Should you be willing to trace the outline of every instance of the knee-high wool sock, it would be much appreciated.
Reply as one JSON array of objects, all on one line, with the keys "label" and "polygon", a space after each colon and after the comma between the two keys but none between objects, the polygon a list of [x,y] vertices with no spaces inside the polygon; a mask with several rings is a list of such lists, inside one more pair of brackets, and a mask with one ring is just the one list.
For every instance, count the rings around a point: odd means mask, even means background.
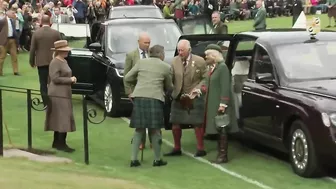
[{"label": "knee-high wool sock", "polygon": [[195,132],[197,143],[197,149],[200,150],[204,150],[204,142],[203,137],[204,133],[203,132],[203,128],[201,127],[195,127]]},{"label": "knee-high wool sock", "polygon": [[162,137],[161,135],[158,131],[154,133],[151,132],[150,137],[151,135],[153,149],[154,151],[154,160],[160,160],[161,158],[161,151]]},{"label": "knee-high wool sock", "polygon": [[173,127],[172,130],[172,132],[174,140],[174,150],[181,150],[181,141],[182,133],[182,129],[178,127]]},{"label": "knee-high wool sock", "polygon": [[146,132],[143,132],[142,135],[142,140],[141,141],[143,142],[141,142],[144,146],[146,143]]},{"label": "knee-high wool sock", "polygon": [[131,160],[138,160],[139,146],[141,144],[142,140],[143,132],[135,131],[134,136],[132,140],[132,153]]}]

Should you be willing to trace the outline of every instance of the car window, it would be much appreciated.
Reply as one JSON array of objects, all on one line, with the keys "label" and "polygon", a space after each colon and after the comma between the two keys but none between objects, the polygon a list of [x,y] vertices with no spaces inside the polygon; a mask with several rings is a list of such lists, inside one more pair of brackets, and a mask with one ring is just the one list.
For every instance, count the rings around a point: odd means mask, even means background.
[{"label": "car window", "polygon": [[159,18],[163,18],[163,16],[161,10],[158,8],[151,8],[143,9],[135,8],[131,8],[129,9],[115,9],[110,11],[109,18],[119,18],[132,17],[136,17]]},{"label": "car window", "polygon": [[177,26],[174,22],[166,23],[153,23],[147,22],[149,23],[140,23],[126,24],[112,25],[108,26],[108,45],[110,50],[114,53],[124,53],[129,52],[137,48],[138,35],[142,32],[146,32],[150,35],[151,39],[151,46],[156,44],[164,46],[165,50],[175,51],[176,45],[180,36],[181,36],[181,32]]},{"label": "car window", "polygon": [[254,80],[257,74],[266,73],[271,73],[273,76],[273,66],[269,55],[267,51],[262,47],[258,45],[255,46],[257,47],[254,56],[253,64],[253,68],[251,74],[249,74],[249,78]]},{"label": "car window", "polygon": [[244,50],[253,50],[255,43],[254,39],[253,41],[242,41],[238,43],[236,51],[237,50],[239,51]]},{"label": "car window", "polygon": [[210,44],[218,44],[221,48],[223,52],[224,58],[226,57],[226,54],[230,44],[230,41],[216,40],[202,41],[204,40],[190,40],[191,47],[192,53],[202,57],[205,58],[205,48]]},{"label": "car window", "polygon": [[205,19],[186,19],[188,20],[184,20],[178,21],[182,31],[184,35],[191,34],[206,34],[210,33],[210,32],[212,28],[210,21]]},{"label": "car window", "polygon": [[284,71],[286,77],[292,80],[313,80],[329,78],[336,78],[336,72],[335,74],[336,66],[335,62],[336,56],[336,42],[332,41],[328,42],[322,41],[316,42],[311,42],[296,44],[284,45],[280,45],[275,47],[275,54],[279,60],[279,62]]}]

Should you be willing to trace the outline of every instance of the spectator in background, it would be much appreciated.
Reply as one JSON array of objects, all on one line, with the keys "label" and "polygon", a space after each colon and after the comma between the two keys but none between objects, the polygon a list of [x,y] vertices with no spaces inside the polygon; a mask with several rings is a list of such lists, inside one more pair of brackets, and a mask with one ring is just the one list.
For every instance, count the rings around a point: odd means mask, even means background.
[{"label": "spectator in background", "polygon": [[87,9],[85,3],[81,0],[76,0],[74,4],[74,7],[77,11],[78,12],[74,14],[76,22],[77,23],[79,23],[84,24],[85,22],[85,18]]},{"label": "spectator in background", "polygon": [[174,4],[172,5],[174,6],[172,6],[175,11],[175,18],[178,19],[183,19],[184,17],[184,13],[183,9],[184,3],[183,5],[183,0],[175,0]]},{"label": "spectator in background", "polygon": [[[18,69],[17,47],[17,34],[15,28],[15,18],[16,20],[15,12],[11,10],[6,11],[6,16],[4,19],[7,21],[0,23],[0,30],[0,76],[3,76],[3,65],[5,60],[7,56],[8,51],[11,57],[12,66],[14,75],[19,76]],[[2,11],[2,14],[4,14],[4,11]]]},{"label": "spectator in background", "polygon": [[74,13],[77,13],[77,10],[71,5],[69,5],[66,10],[66,13],[69,19],[69,23],[76,24],[76,19],[75,21]]},{"label": "spectator in background", "polygon": [[170,6],[171,8],[171,1],[169,0],[167,0],[163,9],[163,15],[165,19],[170,19],[174,17],[174,14],[172,12]]},{"label": "spectator in background", "polygon": [[59,7],[55,7],[54,10],[54,16],[53,14],[51,21],[52,19],[52,23],[70,23],[69,17],[67,15],[61,14],[61,11]]},{"label": "spectator in background", "polygon": [[103,7],[100,1],[96,1],[95,12],[97,19],[97,21],[103,21],[105,20],[106,12],[105,8]]},{"label": "spectator in background", "polygon": [[256,5],[256,6],[258,9],[258,11],[254,19],[254,23],[253,28],[254,26],[255,30],[262,30],[266,29],[266,15],[267,13],[265,8],[263,7],[262,6],[262,2],[261,0],[257,0]]},{"label": "spectator in background", "polygon": [[335,24],[336,27],[336,0],[329,0],[327,1],[328,9],[328,13],[329,23],[327,27],[327,28],[330,27],[331,27],[331,19],[333,16]]},{"label": "spectator in background", "polygon": [[188,3],[188,8],[189,14],[194,15],[198,15],[200,13],[200,9],[198,5],[200,4],[198,2],[200,1],[190,0],[189,5]]},{"label": "spectator in background", "polygon": [[95,13],[95,9],[93,5],[93,2],[91,0],[89,1],[88,2],[88,6],[86,15],[87,17],[88,24],[91,26],[93,23],[94,22],[95,22],[97,18]]},{"label": "spectator in background", "polygon": [[240,6],[241,12],[241,18],[242,20],[246,20],[246,19],[250,18],[251,14],[251,12],[248,8],[247,0],[243,0]]},{"label": "spectator in background", "polygon": [[31,45],[27,45],[28,43],[30,44],[29,39],[32,35],[31,31],[31,27],[30,27],[32,23],[32,14],[30,6],[26,5],[23,5],[22,8],[22,15],[24,20],[23,24],[22,31],[20,38],[19,43],[20,48],[25,51],[29,50],[29,48],[27,48]]},{"label": "spectator in background", "polygon": [[222,22],[221,21],[220,17],[220,13],[216,11],[214,13],[213,11],[212,17],[213,31],[214,34],[226,34],[228,33],[228,29],[227,25]]}]

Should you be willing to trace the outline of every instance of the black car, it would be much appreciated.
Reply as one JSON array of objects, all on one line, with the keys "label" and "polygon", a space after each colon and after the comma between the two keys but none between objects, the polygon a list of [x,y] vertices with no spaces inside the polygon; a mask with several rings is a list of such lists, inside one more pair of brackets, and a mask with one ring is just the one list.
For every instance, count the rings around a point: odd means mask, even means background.
[{"label": "black car", "polygon": [[[90,96],[92,98],[102,106],[105,107],[107,113],[111,116],[119,116],[129,114],[132,108],[132,105],[127,96],[125,95],[123,82],[123,73],[126,55],[126,53],[133,51],[138,47],[138,35],[142,32],[147,32],[151,37],[151,44],[159,44],[165,47],[166,62],[170,62],[174,55],[176,44],[182,33],[174,21],[172,20],[149,18],[123,18],[119,19],[112,19],[102,23],[95,23],[92,27],[90,40],[87,45],[88,49],[73,49],[67,60],[73,68],[72,68],[74,76],[82,77],[86,73],[92,72],[98,74],[97,76],[103,78],[104,76],[106,80],[94,86],[99,87],[99,91],[95,89],[96,93]],[[105,71],[98,72],[89,68],[86,64],[91,61],[106,66]],[[81,79],[89,80],[84,78],[78,78],[78,81],[84,83]],[[74,89],[81,88],[75,84]],[[83,69],[84,65],[88,69]],[[81,63],[77,64],[80,60]]]},{"label": "black car", "polygon": [[[313,177],[323,175],[325,169],[336,168],[336,92],[335,81],[336,77],[334,59],[336,55],[336,31],[323,31],[317,34],[315,39],[306,30],[298,29],[278,29],[265,31],[245,32],[233,35],[193,35],[180,37],[191,41],[193,53],[204,57],[204,49],[208,44],[215,43],[222,45],[229,42],[229,47],[226,58],[226,63],[233,76],[234,99],[241,107],[236,109],[240,128],[244,137],[261,144],[288,154],[294,172],[303,177]],[[170,131],[169,116],[169,100],[166,105],[166,129]]]},{"label": "black car", "polygon": [[[215,43],[220,45],[224,49],[228,49],[225,59],[227,65],[233,76],[234,99],[239,106],[236,110],[239,124],[243,136],[261,144],[289,154],[290,162],[295,173],[304,177],[312,177],[321,175],[326,168],[334,168],[336,164],[336,104],[335,69],[334,58],[336,58],[336,32],[322,31],[313,38],[306,30],[298,29],[289,29],[281,30],[273,30],[246,32],[235,34],[203,35],[187,35],[180,38],[189,40],[192,47],[192,53],[204,57],[204,50],[207,45]],[[112,107],[117,103],[117,108],[124,106],[123,102],[128,103],[127,98],[120,100],[123,94],[122,72],[118,68],[121,64],[107,62],[112,58],[106,58],[100,50],[100,44],[95,43],[91,45],[93,53],[88,50],[74,50],[71,55],[69,63],[80,84],[73,87],[74,91],[99,91],[104,86],[112,89],[112,93],[106,90],[108,94],[112,94]],[[167,98],[165,104],[165,122],[167,131],[172,128],[169,122],[170,106],[170,99]],[[184,128],[191,128],[185,124]]]},{"label": "black car", "polygon": [[159,7],[158,7],[154,5],[133,5],[131,6],[122,6],[112,7],[110,10],[108,18],[110,19],[113,18],[118,18],[133,17],[158,18],[164,18],[162,12]]}]

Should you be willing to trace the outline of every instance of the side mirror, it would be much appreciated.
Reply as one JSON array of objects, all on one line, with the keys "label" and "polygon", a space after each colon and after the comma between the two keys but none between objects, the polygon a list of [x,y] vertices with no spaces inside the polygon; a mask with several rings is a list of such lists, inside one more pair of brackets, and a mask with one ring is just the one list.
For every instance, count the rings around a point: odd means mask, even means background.
[{"label": "side mirror", "polygon": [[272,74],[270,73],[257,73],[256,78],[256,83],[265,84],[269,86],[271,88],[275,88],[277,85]]},{"label": "side mirror", "polygon": [[89,50],[95,52],[101,52],[102,48],[101,44],[98,42],[96,42],[89,45]]}]

